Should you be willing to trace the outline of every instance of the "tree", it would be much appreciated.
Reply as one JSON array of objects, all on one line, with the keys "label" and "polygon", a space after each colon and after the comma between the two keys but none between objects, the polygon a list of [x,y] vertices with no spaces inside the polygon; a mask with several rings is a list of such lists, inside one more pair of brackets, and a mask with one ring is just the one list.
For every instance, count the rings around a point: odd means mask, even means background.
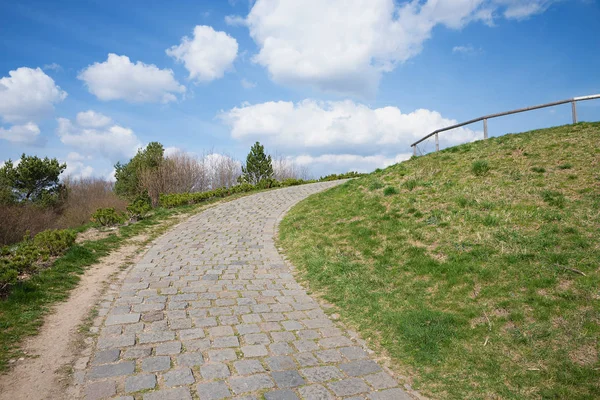
[{"label": "tree", "polygon": [[257,141],[251,148],[250,152],[247,157],[246,166],[242,166],[243,178],[246,182],[253,184],[257,184],[263,180],[272,178],[273,174],[272,158],[264,153],[264,147]]},{"label": "tree", "polygon": [[66,164],[60,164],[56,158],[50,159],[46,157],[42,159],[36,156],[27,156],[23,153],[17,166],[14,166],[11,160],[6,161],[4,165],[0,170],[0,200],[4,202],[21,202],[26,201],[39,203],[43,205],[54,205],[64,193],[64,186],[60,184],[59,179],[60,174],[66,169]]},{"label": "tree", "polygon": [[132,200],[141,195],[147,194],[147,189],[141,184],[140,177],[144,171],[148,171],[157,170],[164,160],[164,150],[163,145],[158,142],[151,142],[143,149],[138,150],[137,154],[127,164],[122,164],[118,162],[115,166],[115,176],[116,180],[115,187],[115,192],[119,195]]}]

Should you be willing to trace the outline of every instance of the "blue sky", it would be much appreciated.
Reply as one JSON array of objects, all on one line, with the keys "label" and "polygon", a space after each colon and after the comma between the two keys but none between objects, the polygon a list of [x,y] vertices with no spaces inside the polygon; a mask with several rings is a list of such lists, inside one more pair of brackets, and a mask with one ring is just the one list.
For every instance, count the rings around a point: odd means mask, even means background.
[{"label": "blue sky", "polygon": [[[600,93],[600,4],[592,0],[450,0],[401,2],[389,0],[262,0],[176,1],[39,1],[0,2],[0,160],[19,157],[21,153],[55,157],[68,163],[71,175],[109,177],[116,161],[127,161],[137,148],[155,140],[170,148],[199,154],[211,150],[243,160],[252,142],[260,140],[270,152],[284,155],[317,175],[348,170],[370,170],[404,159],[410,152],[410,143],[434,129],[484,114],[587,94]],[[570,107],[563,106],[489,121],[492,136],[570,122]],[[481,137],[481,126],[475,125],[443,136],[442,145],[450,145]],[[600,120],[600,100],[579,104],[580,120]],[[422,150],[431,151],[433,143],[426,143]]]}]

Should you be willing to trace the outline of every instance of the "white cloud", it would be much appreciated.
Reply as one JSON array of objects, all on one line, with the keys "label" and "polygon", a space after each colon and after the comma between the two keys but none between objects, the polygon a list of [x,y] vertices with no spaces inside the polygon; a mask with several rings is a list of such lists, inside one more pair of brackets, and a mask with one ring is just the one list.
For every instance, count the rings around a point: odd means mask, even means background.
[{"label": "white cloud", "polygon": [[[394,154],[402,150],[409,151],[409,144],[438,128],[455,124],[455,120],[442,117],[441,113],[424,109],[419,109],[409,113],[402,113],[400,109],[391,106],[374,109],[351,100],[322,102],[308,99],[298,103],[286,102],[269,102],[253,105],[245,105],[221,112],[218,116],[231,130],[232,138],[249,141],[258,140],[265,143],[271,148],[284,149],[288,153],[308,151],[312,154],[341,153],[369,155],[378,154]],[[478,135],[470,129],[460,128],[439,136],[445,144],[460,143],[472,140]]]},{"label": "white cloud", "polygon": [[503,14],[505,18],[521,20],[526,19],[534,15],[544,13],[556,0],[496,0],[497,5],[505,7]]},{"label": "white cloud", "polygon": [[246,19],[242,17],[233,15],[229,15],[225,17],[225,21],[227,25],[232,26],[246,26],[247,24]]},{"label": "white cloud", "polygon": [[[406,114],[396,107],[373,108],[350,100],[325,102],[308,99],[297,103],[280,101],[262,103],[253,105],[247,104],[220,113],[217,118],[230,127],[231,136],[235,139],[249,143],[258,140],[271,152],[277,150],[289,155],[291,160],[297,164],[309,167],[313,173],[325,174],[350,170],[369,171],[396,163],[407,158],[412,154],[411,143],[439,128],[455,124],[457,121],[443,117],[439,112],[423,109],[419,109]],[[461,128],[440,134],[440,147],[444,147],[467,142],[482,138],[482,133],[466,128]],[[431,140],[418,146],[420,150],[432,150],[434,145]]]},{"label": "white cloud", "polygon": [[[265,67],[275,82],[292,85],[307,84],[322,90],[341,93],[365,95],[375,93],[382,74],[391,71],[397,66],[420,53],[424,42],[431,37],[433,28],[439,25],[458,30],[473,21],[481,21],[492,24],[498,10],[503,12],[506,18],[519,18],[544,11],[551,0],[533,0],[537,6],[531,6],[532,1],[516,0],[436,0],[397,2],[393,0],[304,0],[299,8],[297,0],[257,0],[243,23],[248,26],[250,34],[260,49],[252,60]],[[239,17],[227,17],[226,23],[238,25],[242,23]]]},{"label": "white cloud", "polygon": [[184,64],[185,68],[189,71],[189,78],[201,82],[208,82],[223,77],[224,73],[232,67],[233,62],[237,56],[238,44],[236,40],[224,32],[216,31],[210,26],[199,25],[194,28],[194,35],[191,39],[186,36],[181,39],[181,44],[166,50],[167,55]]},{"label": "white cloud", "polygon": [[33,121],[37,121],[52,112],[55,104],[60,102],[66,98],[67,93],[57,86],[52,78],[47,75],[39,68],[34,69],[22,67],[15,70],[10,71],[8,77],[2,77],[0,80],[0,116],[5,122],[14,123],[21,123]]},{"label": "white cloud", "polygon": [[185,93],[186,88],[177,81],[174,77],[173,71],[169,69],[159,69],[156,65],[140,62],[132,63],[128,57],[110,53],[106,61],[101,63],[97,62],[83,70],[78,76],[80,80],[84,81],[89,91],[99,99],[105,101],[119,99],[134,103],[157,102],[166,103],[177,99],[176,95]]},{"label": "white cloud", "polygon": [[14,125],[7,129],[1,128],[0,126],[0,138],[16,144],[22,144],[27,145],[38,144],[39,142],[40,129],[35,123],[30,122],[23,125]]},{"label": "white cloud", "polygon": [[454,46],[452,50],[453,53],[463,54],[465,55],[474,54],[476,51],[472,45],[461,45],[459,46]]},{"label": "white cloud", "polygon": [[[64,144],[72,147],[85,154],[92,155],[99,154],[112,162],[127,160],[135,154],[138,148],[142,146],[140,141],[131,129],[120,126],[116,124],[106,124],[102,126],[91,127],[81,125],[79,121],[89,122],[88,120],[79,117],[87,113],[79,113],[76,118],[77,122],[74,124],[69,119],[63,118],[58,118],[58,124],[57,133],[61,140]],[[98,120],[106,121],[106,117],[98,113],[94,113]]]},{"label": "white cloud", "polygon": [[244,78],[244,79],[241,80],[241,84],[243,88],[248,89],[256,88],[257,84]]},{"label": "white cloud", "polygon": [[92,110],[90,110],[83,112],[79,112],[76,117],[76,121],[81,127],[90,128],[95,128],[102,127],[108,125],[112,122],[111,118],[104,115],[96,112]]},{"label": "white cloud", "polygon": [[86,158],[75,152],[72,152],[68,154],[66,162],[67,166],[61,175],[61,178],[69,177],[75,179],[90,178],[94,173],[94,168],[88,165],[85,165],[82,161]]},{"label": "white cloud", "polygon": [[50,63],[52,64],[47,64],[43,66],[43,70],[52,70],[58,72],[63,70],[62,66],[56,63]]},{"label": "white cloud", "polygon": [[412,153],[402,153],[392,157],[379,154],[367,156],[363,156],[354,154],[326,154],[318,156],[302,155],[292,158],[292,161],[298,165],[310,167],[314,171],[322,174],[341,173],[350,171],[365,172],[370,172],[378,168],[384,168],[410,158]]}]

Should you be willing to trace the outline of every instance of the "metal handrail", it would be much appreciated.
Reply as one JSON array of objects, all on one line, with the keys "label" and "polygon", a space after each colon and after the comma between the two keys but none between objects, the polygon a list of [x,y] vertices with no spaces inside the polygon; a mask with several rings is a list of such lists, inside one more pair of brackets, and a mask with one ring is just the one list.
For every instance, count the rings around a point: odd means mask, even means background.
[{"label": "metal handrail", "polygon": [[450,126],[436,130],[420,139],[412,144],[413,149],[413,153],[416,157],[417,150],[416,145],[435,135],[436,143],[436,151],[439,151],[439,133],[471,124],[476,122],[483,121],[484,131],[484,139],[488,138],[487,120],[493,118],[539,109],[568,103],[572,103],[572,114],[573,124],[577,123],[577,117],[576,102],[596,99],[600,99],[600,94],[576,97],[570,99],[564,100],[538,105],[488,115]]}]

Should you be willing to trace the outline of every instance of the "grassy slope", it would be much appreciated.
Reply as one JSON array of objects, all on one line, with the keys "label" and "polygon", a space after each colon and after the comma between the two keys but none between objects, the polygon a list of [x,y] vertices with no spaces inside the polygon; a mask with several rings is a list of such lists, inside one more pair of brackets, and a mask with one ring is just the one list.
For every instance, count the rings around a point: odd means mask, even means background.
[{"label": "grassy slope", "polygon": [[[600,398],[600,365],[598,357],[600,330],[600,123],[584,123],[495,138],[463,145],[398,164],[312,197],[293,208],[280,225],[280,243],[313,289],[338,306],[340,314],[366,336],[386,349],[400,371],[414,377],[415,387],[435,398],[581,398]],[[472,163],[485,160],[490,169],[480,168],[475,174]]]}]

